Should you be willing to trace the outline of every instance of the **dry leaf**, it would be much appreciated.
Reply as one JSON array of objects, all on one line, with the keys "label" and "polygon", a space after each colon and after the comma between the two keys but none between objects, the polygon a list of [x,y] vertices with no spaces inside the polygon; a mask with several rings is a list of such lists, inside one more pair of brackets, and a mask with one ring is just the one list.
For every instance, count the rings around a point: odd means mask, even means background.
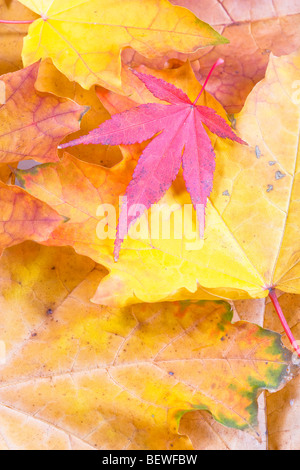
[{"label": "dry leaf", "polygon": [[19,187],[13,186],[8,186],[0,181],[0,199],[1,203],[0,208],[0,256],[5,248],[18,244],[26,240],[42,241],[47,240],[54,229],[65,220],[54,210],[46,204],[30,195]]},{"label": "dry leaf", "polygon": [[[195,450],[266,450],[266,435],[255,436],[236,429],[226,427],[215,421],[209,413],[200,411],[193,413],[188,413],[182,418],[179,430],[182,433],[188,435],[191,440]],[[261,411],[259,408],[259,414],[262,410],[264,414],[264,407]]]},{"label": "dry leaf", "polygon": [[42,162],[58,161],[57,150],[58,145],[64,137],[80,128],[80,118],[87,109],[71,101],[50,95],[37,92],[34,87],[38,72],[39,64],[37,63],[24,69],[0,77],[5,86],[6,100],[0,107],[0,162],[4,163],[20,161],[26,159],[31,159]]},{"label": "dry leaf", "polygon": [[88,446],[103,449],[187,449],[192,447],[188,438],[177,433],[180,417],[187,411],[206,408],[222,423],[242,429],[249,427],[255,432],[256,418],[256,396],[260,388],[276,388],[284,380],[291,354],[280,347],[280,336],[246,322],[230,323],[232,316],[229,305],[224,302],[186,302],[140,305],[132,308],[112,309],[91,304],[89,298],[103,275],[103,270],[94,269],[91,261],[72,254],[70,249],[44,248],[28,243],[5,251],[0,271],[1,338],[6,346],[6,361],[0,368],[1,387],[0,392],[0,434],[8,447],[22,449],[72,448]]}]

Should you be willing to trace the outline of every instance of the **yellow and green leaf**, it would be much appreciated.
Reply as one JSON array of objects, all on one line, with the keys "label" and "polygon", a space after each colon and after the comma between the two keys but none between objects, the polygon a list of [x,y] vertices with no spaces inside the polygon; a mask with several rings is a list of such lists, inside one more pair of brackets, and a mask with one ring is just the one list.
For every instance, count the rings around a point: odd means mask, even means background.
[{"label": "yellow and green leaf", "polygon": [[[80,257],[69,249],[42,247],[29,242],[6,250],[0,269],[1,337],[6,346],[6,361],[0,368],[1,383],[0,396],[0,434],[19,448],[27,448],[34,443],[31,439],[26,440],[31,433],[34,439],[43,434],[45,439],[38,439],[37,448],[65,448],[69,446],[105,449],[191,449],[189,438],[178,433],[178,425],[183,414],[201,409],[209,411],[218,421],[228,426],[256,432],[257,396],[261,389],[274,390],[285,382],[291,362],[291,353],[282,347],[279,335],[247,322],[231,323],[232,313],[227,302],[182,302],[140,305],[116,309],[91,304],[89,300],[104,274],[103,270],[86,258]],[[17,430],[25,418],[21,435]]]}]

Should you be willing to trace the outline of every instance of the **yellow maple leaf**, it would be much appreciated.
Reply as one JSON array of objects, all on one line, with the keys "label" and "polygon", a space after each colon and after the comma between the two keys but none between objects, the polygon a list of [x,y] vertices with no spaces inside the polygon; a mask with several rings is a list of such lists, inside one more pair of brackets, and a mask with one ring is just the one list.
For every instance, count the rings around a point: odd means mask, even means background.
[{"label": "yellow maple leaf", "polygon": [[62,72],[71,80],[75,80],[82,86],[88,89],[95,83],[120,92],[121,88],[120,74],[121,64],[120,52],[127,47],[131,47],[147,57],[163,56],[166,52],[175,51],[190,53],[205,46],[228,42],[207,24],[201,21],[187,9],[171,5],[167,0],[123,0],[119,2],[112,0],[45,0],[38,2],[31,0],[19,0],[23,4],[41,16],[29,29],[29,33],[24,41],[23,58],[24,64],[28,65],[42,58],[51,58],[58,69]]},{"label": "yellow maple leaf", "polygon": [[279,335],[246,322],[231,323],[232,313],[227,302],[184,302],[142,305],[117,309],[113,309],[92,304],[89,299],[104,274],[103,268],[98,267],[90,260],[77,255],[70,249],[47,248],[28,242],[5,251],[0,268],[0,308],[1,340],[7,348],[0,367],[1,382],[0,395],[0,436],[4,437],[3,449],[6,442],[19,449],[63,449],[70,448],[127,449],[191,449],[191,441],[178,433],[178,426],[183,413],[199,409],[208,410],[220,423],[240,429],[249,429],[256,433],[257,395],[260,389],[275,389],[285,381],[292,354],[282,347]]}]

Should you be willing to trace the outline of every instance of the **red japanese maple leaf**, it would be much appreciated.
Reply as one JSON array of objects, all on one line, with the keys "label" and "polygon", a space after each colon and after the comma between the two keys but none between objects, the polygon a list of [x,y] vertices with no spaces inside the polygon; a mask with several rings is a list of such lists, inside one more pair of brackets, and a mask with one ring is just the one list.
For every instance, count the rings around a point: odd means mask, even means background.
[{"label": "red japanese maple leaf", "polygon": [[[220,58],[213,67],[199,95],[193,103],[185,93],[173,85],[153,76],[133,71],[155,97],[170,104],[153,103],[144,104],[113,116],[87,135],[61,146],[63,148],[81,144],[95,144],[112,145],[140,143],[158,134],[148,145],[141,155],[134,172],[133,177],[126,190],[127,204],[121,207],[120,221],[125,210],[129,212],[131,205],[140,204],[149,209],[151,205],[158,202],[169,188],[176,177],[182,164],[185,183],[198,217],[200,225],[203,229],[206,203],[212,189],[215,166],[215,154],[210,140],[204,128],[203,123],[213,133],[223,138],[228,138],[242,144],[247,144],[237,136],[223,118],[218,115],[212,108],[196,105],[214,68],[223,62]],[[131,216],[126,214],[127,225],[126,232],[121,235],[120,222],[117,229],[114,254],[116,262],[119,257],[120,248],[129,228],[142,214]],[[200,236],[204,238],[201,230]]]}]

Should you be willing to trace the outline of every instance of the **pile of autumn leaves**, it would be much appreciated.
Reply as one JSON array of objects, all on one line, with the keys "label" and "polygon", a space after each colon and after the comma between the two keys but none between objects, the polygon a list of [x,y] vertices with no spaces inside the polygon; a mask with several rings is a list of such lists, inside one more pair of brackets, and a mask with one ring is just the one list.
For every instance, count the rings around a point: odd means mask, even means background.
[{"label": "pile of autumn leaves", "polygon": [[[130,46],[149,60],[174,51],[189,54],[201,47],[226,43],[225,39],[191,13],[164,0],[137,2],[134,15],[123,1],[121,13],[112,2],[91,0],[86,2],[44,1],[38,9],[31,0],[21,1],[40,17],[30,27],[23,49],[23,69],[0,77],[5,90],[5,100],[0,108],[0,192],[1,312],[0,339],[5,345],[6,362],[0,367],[1,434],[10,435],[16,447],[26,448],[24,434],[33,448],[66,448],[70,439],[72,448],[96,447],[101,448],[192,449],[190,438],[178,432],[181,417],[188,411],[207,410],[220,423],[240,430],[249,429],[257,435],[257,394],[261,389],[276,390],[295,374],[291,352],[282,346],[280,336],[253,323],[239,322],[232,324],[231,305],[219,299],[235,300],[266,297],[270,286],[295,295],[300,292],[299,124],[300,120],[299,94],[295,87],[300,71],[300,52],[280,57],[271,56],[265,78],[252,90],[241,113],[232,118],[231,125],[248,146],[222,139],[207,131],[216,152],[216,166],[212,193],[207,205],[205,238],[192,243],[190,234],[185,232],[183,239],[125,240],[117,264],[113,258],[114,238],[99,239],[96,228],[101,220],[98,211],[100,204],[112,204],[118,210],[119,198],[125,193],[140,155],[148,142],[118,147],[92,146],[72,148],[69,153],[58,151],[59,144],[85,134],[113,115],[142,104],[159,102],[125,64],[120,68],[120,49]],[[175,69],[157,70],[141,65],[138,70],[162,79],[183,90],[193,102],[202,88],[187,62]],[[160,202],[180,208],[191,203],[181,172]],[[198,103],[212,108],[229,122],[223,107],[205,91]],[[34,160],[41,163],[30,170],[17,170],[19,161]],[[21,438],[14,429],[20,429],[24,415],[31,416]],[[47,428],[47,443],[42,441]]]}]

